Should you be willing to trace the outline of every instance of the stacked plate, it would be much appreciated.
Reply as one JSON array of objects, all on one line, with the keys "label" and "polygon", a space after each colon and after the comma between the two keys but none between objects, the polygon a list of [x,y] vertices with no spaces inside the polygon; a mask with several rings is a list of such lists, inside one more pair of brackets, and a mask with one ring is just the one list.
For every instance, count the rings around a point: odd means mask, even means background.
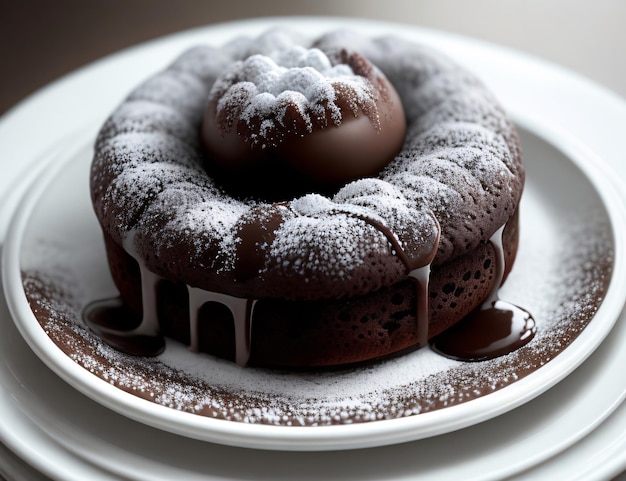
[{"label": "stacked plate", "polygon": [[[232,23],[186,32],[117,54],[79,71],[46,88],[10,112],[0,123],[0,151],[4,164],[0,180],[3,296],[0,302],[0,441],[0,470],[25,479],[198,479],[413,479],[486,479],[547,477],[605,479],[626,468],[626,381],[622,374],[626,350],[619,348],[626,339],[626,199],[623,186],[626,171],[620,139],[626,120],[626,102],[570,73],[514,52],[462,38],[400,25],[343,19],[286,18]],[[540,328],[530,350],[472,366],[473,378],[483,381],[469,386],[466,364],[432,362],[433,353],[426,349],[373,367],[320,374],[271,373],[238,367],[204,356],[195,356],[176,343],[169,343],[165,354],[145,368],[142,361],[115,353],[81,327],[80,313],[86,302],[114,295],[97,223],[92,214],[87,181],[96,129],[132,86],[164,66],[187,47],[200,43],[220,44],[239,34],[255,34],[278,24],[312,34],[339,27],[357,28],[373,35],[392,32],[438,48],[480,75],[498,96],[520,128],[528,176],[522,207],[520,255],[502,295],[532,311]],[[429,411],[420,403],[427,375],[448,381],[449,407]],[[220,419],[203,416],[187,406],[219,406]],[[363,422],[341,423],[341,411],[358,408]],[[317,427],[300,422],[305,413],[325,413]],[[467,402],[455,395],[472,388],[475,392]],[[194,389],[204,383],[218,388],[207,393]]]}]

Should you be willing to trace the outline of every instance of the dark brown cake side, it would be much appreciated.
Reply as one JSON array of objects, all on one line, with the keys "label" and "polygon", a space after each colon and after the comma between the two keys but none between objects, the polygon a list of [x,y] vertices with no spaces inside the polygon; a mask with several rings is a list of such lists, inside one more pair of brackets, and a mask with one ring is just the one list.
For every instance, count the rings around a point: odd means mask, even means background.
[{"label": "dark brown cake side", "polygon": [[[249,365],[289,368],[320,367],[353,364],[398,354],[417,348],[416,315],[416,299],[414,281],[406,280],[395,285],[384,288],[372,294],[339,300],[291,301],[268,299],[260,301],[255,311],[251,337],[253,341]],[[487,242],[473,251],[432,270],[429,291],[429,338],[434,337],[460,320],[480,305],[493,289],[495,258],[494,247]],[[215,303],[202,307],[199,325],[200,351],[235,361],[234,321],[230,312],[222,305]],[[186,285],[162,280],[159,285],[159,318],[163,334],[186,344],[190,343],[188,293]],[[133,311],[137,322],[141,319],[142,309],[141,278],[137,261],[105,234],[107,253],[113,278],[124,300]],[[504,232],[503,241],[505,248],[506,276],[514,262],[518,246],[518,215],[511,219]]]}]

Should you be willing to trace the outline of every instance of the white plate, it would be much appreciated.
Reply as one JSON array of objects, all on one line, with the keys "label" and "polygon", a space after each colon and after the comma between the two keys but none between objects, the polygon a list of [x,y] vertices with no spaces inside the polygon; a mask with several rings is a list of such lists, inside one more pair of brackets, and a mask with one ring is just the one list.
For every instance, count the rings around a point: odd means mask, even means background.
[{"label": "white plate", "polygon": [[[618,347],[624,337],[619,329],[584,366],[543,396],[503,417],[461,432],[392,448],[349,453],[342,462],[356,477],[402,479],[419,469],[426,479],[447,479],[446,474],[463,472],[466,478],[491,479],[504,473],[513,473],[551,456],[588,432],[620,401],[624,390],[619,368],[623,364]],[[50,440],[42,436],[27,447],[18,441],[24,412],[51,427],[56,438],[72,449],[72,455],[59,455],[51,468],[61,478],[70,478],[77,467],[82,445],[100,444],[102,456],[92,451],[92,457],[99,466],[108,466],[111,454],[120,470],[132,471],[130,461],[145,464],[145,472],[157,475],[159,464],[192,475],[197,465],[190,462],[188,471],[176,463],[176,456],[187,457],[177,450],[152,449],[163,443],[190,447],[184,440],[137,425],[96,406],[66,387],[43,369],[17,339],[13,338],[10,346],[2,345],[3,365],[13,365],[14,369],[6,370],[2,385],[10,394],[1,401],[4,415],[0,423],[0,437],[29,460],[36,461],[33,451],[38,444],[49,448]],[[601,157],[623,169],[618,132],[626,117],[624,103],[603,90],[565,72],[513,53],[456,38],[393,25],[372,24],[373,30],[395,29],[472,61],[475,69],[489,77],[507,105],[517,104],[517,119],[531,119],[545,125],[550,138],[559,145]],[[3,155],[10,152],[23,165],[41,160],[37,154],[66,132],[93,118],[98,119],[111,108],[111,101],[137,80],[131,76],[162,61],[161,54],[176,51],[205,35],[218,38],[233,29],[230,25],[171,38],[125,54],[79,73],[27,102],[0,125],[0,137]],[[275,453],[262,462],[263,454],[199,443],[207,458],[203,466],[209,479],[243,476],[255,472],[256,477],[288,475],[303,455]],[[119,71],[130,74],[129,86],[118,81],[104,99],[86,107],[84,99],[98,78],[120,78]],[[459,446],[472,437],[458,437],[463,433],[473,433],[482,442],[470,441],[470,457],[436,457],[439,440]],[[43,108],[54,105],[61,101],[67,104],[68,120],[51,128],[46,119],[36,115]],[[620,440],[605,430],[589,448],[581,444],[583,454],[602,451],[603,442],[609,447]],[[312,475],[324,476],[315,465],[332,460],[330,452],[306,455]],[[386,475],[367,462],[369,458],[382,458],[399,467]],[[41,128],[42,144],[24,143],[27,128]],[[584,115],[573,116],[565,109],[555,109],[554,104],[572,105],[576,103]],[[81,425],[87,418],[80,413],[92,410],[98,419],[98,427]],[[6,185],[16,176],[16,164],[11,164],[1,180]],[[236,461],[243,454],[251,459],[250,472]],[[21,412],[10,399],[31,399]],[[131,442],[146,433],[151,441],[136,447]],[[278,21],[252,22],[252,29],[263,28]],[[120,439],[125,445],[126,431],[132,439],[122,452],[116,446]],[[574,456],[571,461],[582,463],[586,468],[589,458]],[[24,396],[16,386],[35,386]],[[304,22],[304,27],[319,26],[319,20]],[[68,402],[75,406],[74,415],[69,414]],[[510,437],[502,426],[512,426]],[[479,438],[487,433],[494,442]],[[17,382],[4,382],[15,374]],[[519,414],[517,425],[511,418]],[[473,431],[484,426],[486,432]],[[613,454],[623,452],[612,448]],[[421,450],[425,456],[415,456]]]},{"label": "white plate", "polygon": [[[528,179],[521,210],[521,237],[517,263],[501,294],[503,298],[529,309],[536,318],[538,333],[530,344],[510,355],[479,363],[460,363],[440,357],[427,348],[374,366],[328,373],[286,373],[248,368],[192,353],[179,343],[169,342],[164,354],[148,361],[114,351],[84,327],[81,317],[82,309],[92,301],[112,297],[117,293],[110,279],[101,234],[91,204],[87,182],[92,154],[93,136],[79,137],[57,158],[27,192],[15,214],[4,248],[3,279],[8,304],[20,331],[35,353],[51,368],[80,391],[120,413],[159,428],[203,440],[245,447],[287,450],[331,450],[368,447],[410,441],[459,429],[490,419],[532,399],[568,375],[595,350],[613,326],[626,300],[624,276],[611,276],[608,289],[602,264],[613,250],[615,271],[625,271],[626,229],[619,199],[610,178],[592,170],[585,158],[568,159],[532,134],[523,134]],[[335,424],[355,410],[366,419],[359,423]],[[315,417],[320,426],[297,425],[305,416]],[[200,407],[218,410],[215,418],[198,414]],[[448,401],[439,409],[426,409],[443,397]],[[575,167],[574,161],[587,171],[589,180]]]}]

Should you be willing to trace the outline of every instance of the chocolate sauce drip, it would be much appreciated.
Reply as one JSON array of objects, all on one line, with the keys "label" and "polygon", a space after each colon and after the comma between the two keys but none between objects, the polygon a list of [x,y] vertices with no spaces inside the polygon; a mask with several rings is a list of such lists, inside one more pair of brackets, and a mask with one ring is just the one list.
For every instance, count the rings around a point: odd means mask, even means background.
[{"label": "chocolate sauce drip", "polygon": [[233,319],[235,331],[235,349],[236,363],[241,366],[247,365],[251,351],[251,322],[254,309],[257,301],[248,299],[234,297],[229,295],[204,290],[197,288],[188,287],[189,299],[190,325],[191,340],[189,349],[195,352],[199,351],[198,326],[198,317],[201,307],[208,302],[217,302],[226,306],[231,312]]},{"label": "chocolate sauce drip", "polygon": [[[165,346],[164,339],[160,332],[157,308],[157,284],[162,278],[148,270],[136,251],[134,243],[134,232],[130,232],[124,243],[124,249],[139,263],[142,295],[142,316],[139,324],[135,315],[118,298],[99,301],[89,304],[83,313],[83,318],[88,327],[109,344],[117,349],[132,355],[155,356],[163,352]],[[225,305],[232,314],[235,331],[236,364],[243,366],[247,365],[251,351],[251,322],[256,300],[246,299],[187,286],[189,306],[190,342],[189,349],[195,352],[199,350],[198,328],[199,312],[202,306],[209,302],[216,302]]]},{"label": "chocolate sauce drip", "polygon": [[123,352],[133,355],[150,357],[159,355],[164,351],[165,345],[164,337],[160,333],[160,329],[157,311],[157,285],[161,278],[147,269],[144,263],[140,262],[134,243],[135,232],[131,230],[124,244],[125,250],[138,261],[140,271],[142,298],[142,315],[139,323],[136,316],[119,298],[106,299],[90,303],[83,311],[83,319],[87,326],[109,345]]},{"label": "chocolate sauce drip", "polygon": [[428,343],[429,333],[429,289],[430,263],[422,267],[412,270],[408,275],[415,281],[416,295],[416,322],[418,346],[423,347]]},{"label": "chocolate sauce drip", "polygon": [[[536,329],[535,321],[528,312],[498,298],[498,292],[505,270],[505,262],[502,241],[504,225],[490,239],[496,253],[494,282],[490,295],[482,305],[464,319],[431,341],[431,347],[437,353],[457,360],[474,361],[484,360],[510,353],[529,342],[534,336]],[[165,345],[164,338],[160,333],[157,309],[157,283],[162,279],[147,269],[134,247],[134,233],[130,232],[124,244],[125,250],[136,259],[140,267],[142,295],[142,318],[138,321],[131,311],[117,298],[91,303],[84,311],[83,316],[87,325],[106,342],[117,349],[134,355],[155,356],[163,352]],[[247,366],[251,353],[251,331],[254,310],[257,300],[237,297],[187,286],[189,301],[190,351],[199,351],[198,326],[200,310],[205,303],[216,302],[228,307],[232,315],[235,332],[235,360],[238,365]],[[421,347],[429,343],[429,287],[430,267],[438,249],[439,231],[432,245],[410,257],[404,250],[400,242],[389,228],[376,220],[351,212],[344,213],[362,220],[383,234],[390,244],[392,249],[407,269],[407,276],[415,280],[416,292],[416,319],[417,345]],[[272,236],[271,228],[280,224],[280,216],[270,216],[268,223],[263,223],[263,236]]]},{"label": "chocolate sauce drip", "polygon": [[507,354],[525,345],[533,338],[536,331],[535,321],[528,312],[514,305],[498,299],[490,308],[481,307],[475,310],[458,323],[436,337],[431,343],[432,349],[437,353],[456,360],[467,361],[478,361],[487,360]]},{"label": "chocolate sauce drip", "polygon": [[259,246],[270,246],[274,241],[277,231],[284,221],[283,212],[286,208],[284,204],[275,204],[264,209],[254,208],[239,220],[236,235],[241,240],[237,245],[236,249],[234,275],[237,282],[244,282],[256,276],[264,268],[266,251]]},{"label": "chocolate sauce drip", "polygon": [[160,355],[165,350],[165,341],[162,335],[156,334],[145,334],[141,324],[137,327],[137,317],[123,302],[120,298],[111,298],[90,303],[83,311],[83,319],[87,326],[103,340],[114,348],[132,355],[150,357]]},{"label": "chocolate sauce drip", "polygon": [[499,288],[503,278],[505,265],[503,243],[502,245],[503,226],[492,236],[491,241],[496,253],[495,277],[491,293],[487,300],[479,307],[459,322],[439,335],[431,341],[431,348],[437,353],[456,360],[467,361],[480,361],[495,358],[512,352],[528,343],[534,337],[536,330],[536,323],[530,313],[519,307],[498,298]]},{"label": "chocolate sauce drip", "polygon": [[437,233],[431,245],[423,247],[416,255],[410,256],[407,254],[394,234],[387,226],[380,222],[363,215],[350,212],[342,212],[346,214],[363,221],[383,234],[392,247],[395,254],[406,267],[408,276],[413,271],[431,264],[438,250],[440,234],[440,227],[434,215],[432,217],[437,227]]},{"label": "chocolate sauce drip", "polygon": [[440,236],[440,226],[433,214],[433,219],[437,227],[437,233],[431,246],[425,246],[415,256],[409,256],[403,248],[391,230],[383,224],[368,217],[352,213],[347,213],[362,220],[383,234],[391,245],[395,254],[404,264],[407,271],[407,276],[415,281],[416,305],[415,319],[416,317],[417,344],[420,348],[424,346],[428,343],[429,333],[429,289],[430,267],[432,262],[436,255],[438,249]]},{"label": "chocolate sauce drip", "polygon": [[387,240],[391,246],[393,252],[404,265],[406,269],[407,276],[415,281],[416,295],[416,316],[417,346],[422,347],[428,343],[429,317],[429,301],[428,296],[429,288],[430,266],[438,250],[440,234],[440,226],[434,215],[432,217],[437,227],[437,232],[431,245],[424,245],[422,249],[412,256],[408,255],[395,235],[386,225],[367,216],[348,211],[337,210],[336,213],[341,213],[361,220],[381,233]]}]

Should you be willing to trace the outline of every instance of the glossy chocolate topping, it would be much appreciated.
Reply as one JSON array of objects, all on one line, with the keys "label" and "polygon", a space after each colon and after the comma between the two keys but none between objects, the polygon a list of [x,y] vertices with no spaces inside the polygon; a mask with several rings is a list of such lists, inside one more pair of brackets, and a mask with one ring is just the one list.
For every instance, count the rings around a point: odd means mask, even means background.
[{"label": "glossy chocolate topping", "polygon": [[341,50],[327,55],[320,50],[294,46],[265,56],[255,55],[232,65],[214,84],[204,116],[202,127],[202,139],[211,164],[240,178],[256,165],[263,166],[262,170],[285,175],[292,182],[292,171],[322,185],[340,186],[351,180],[376,174],[395,157],[404,143],[406,124],[401,101],[394,88],[380,71],[361,55]]}]

